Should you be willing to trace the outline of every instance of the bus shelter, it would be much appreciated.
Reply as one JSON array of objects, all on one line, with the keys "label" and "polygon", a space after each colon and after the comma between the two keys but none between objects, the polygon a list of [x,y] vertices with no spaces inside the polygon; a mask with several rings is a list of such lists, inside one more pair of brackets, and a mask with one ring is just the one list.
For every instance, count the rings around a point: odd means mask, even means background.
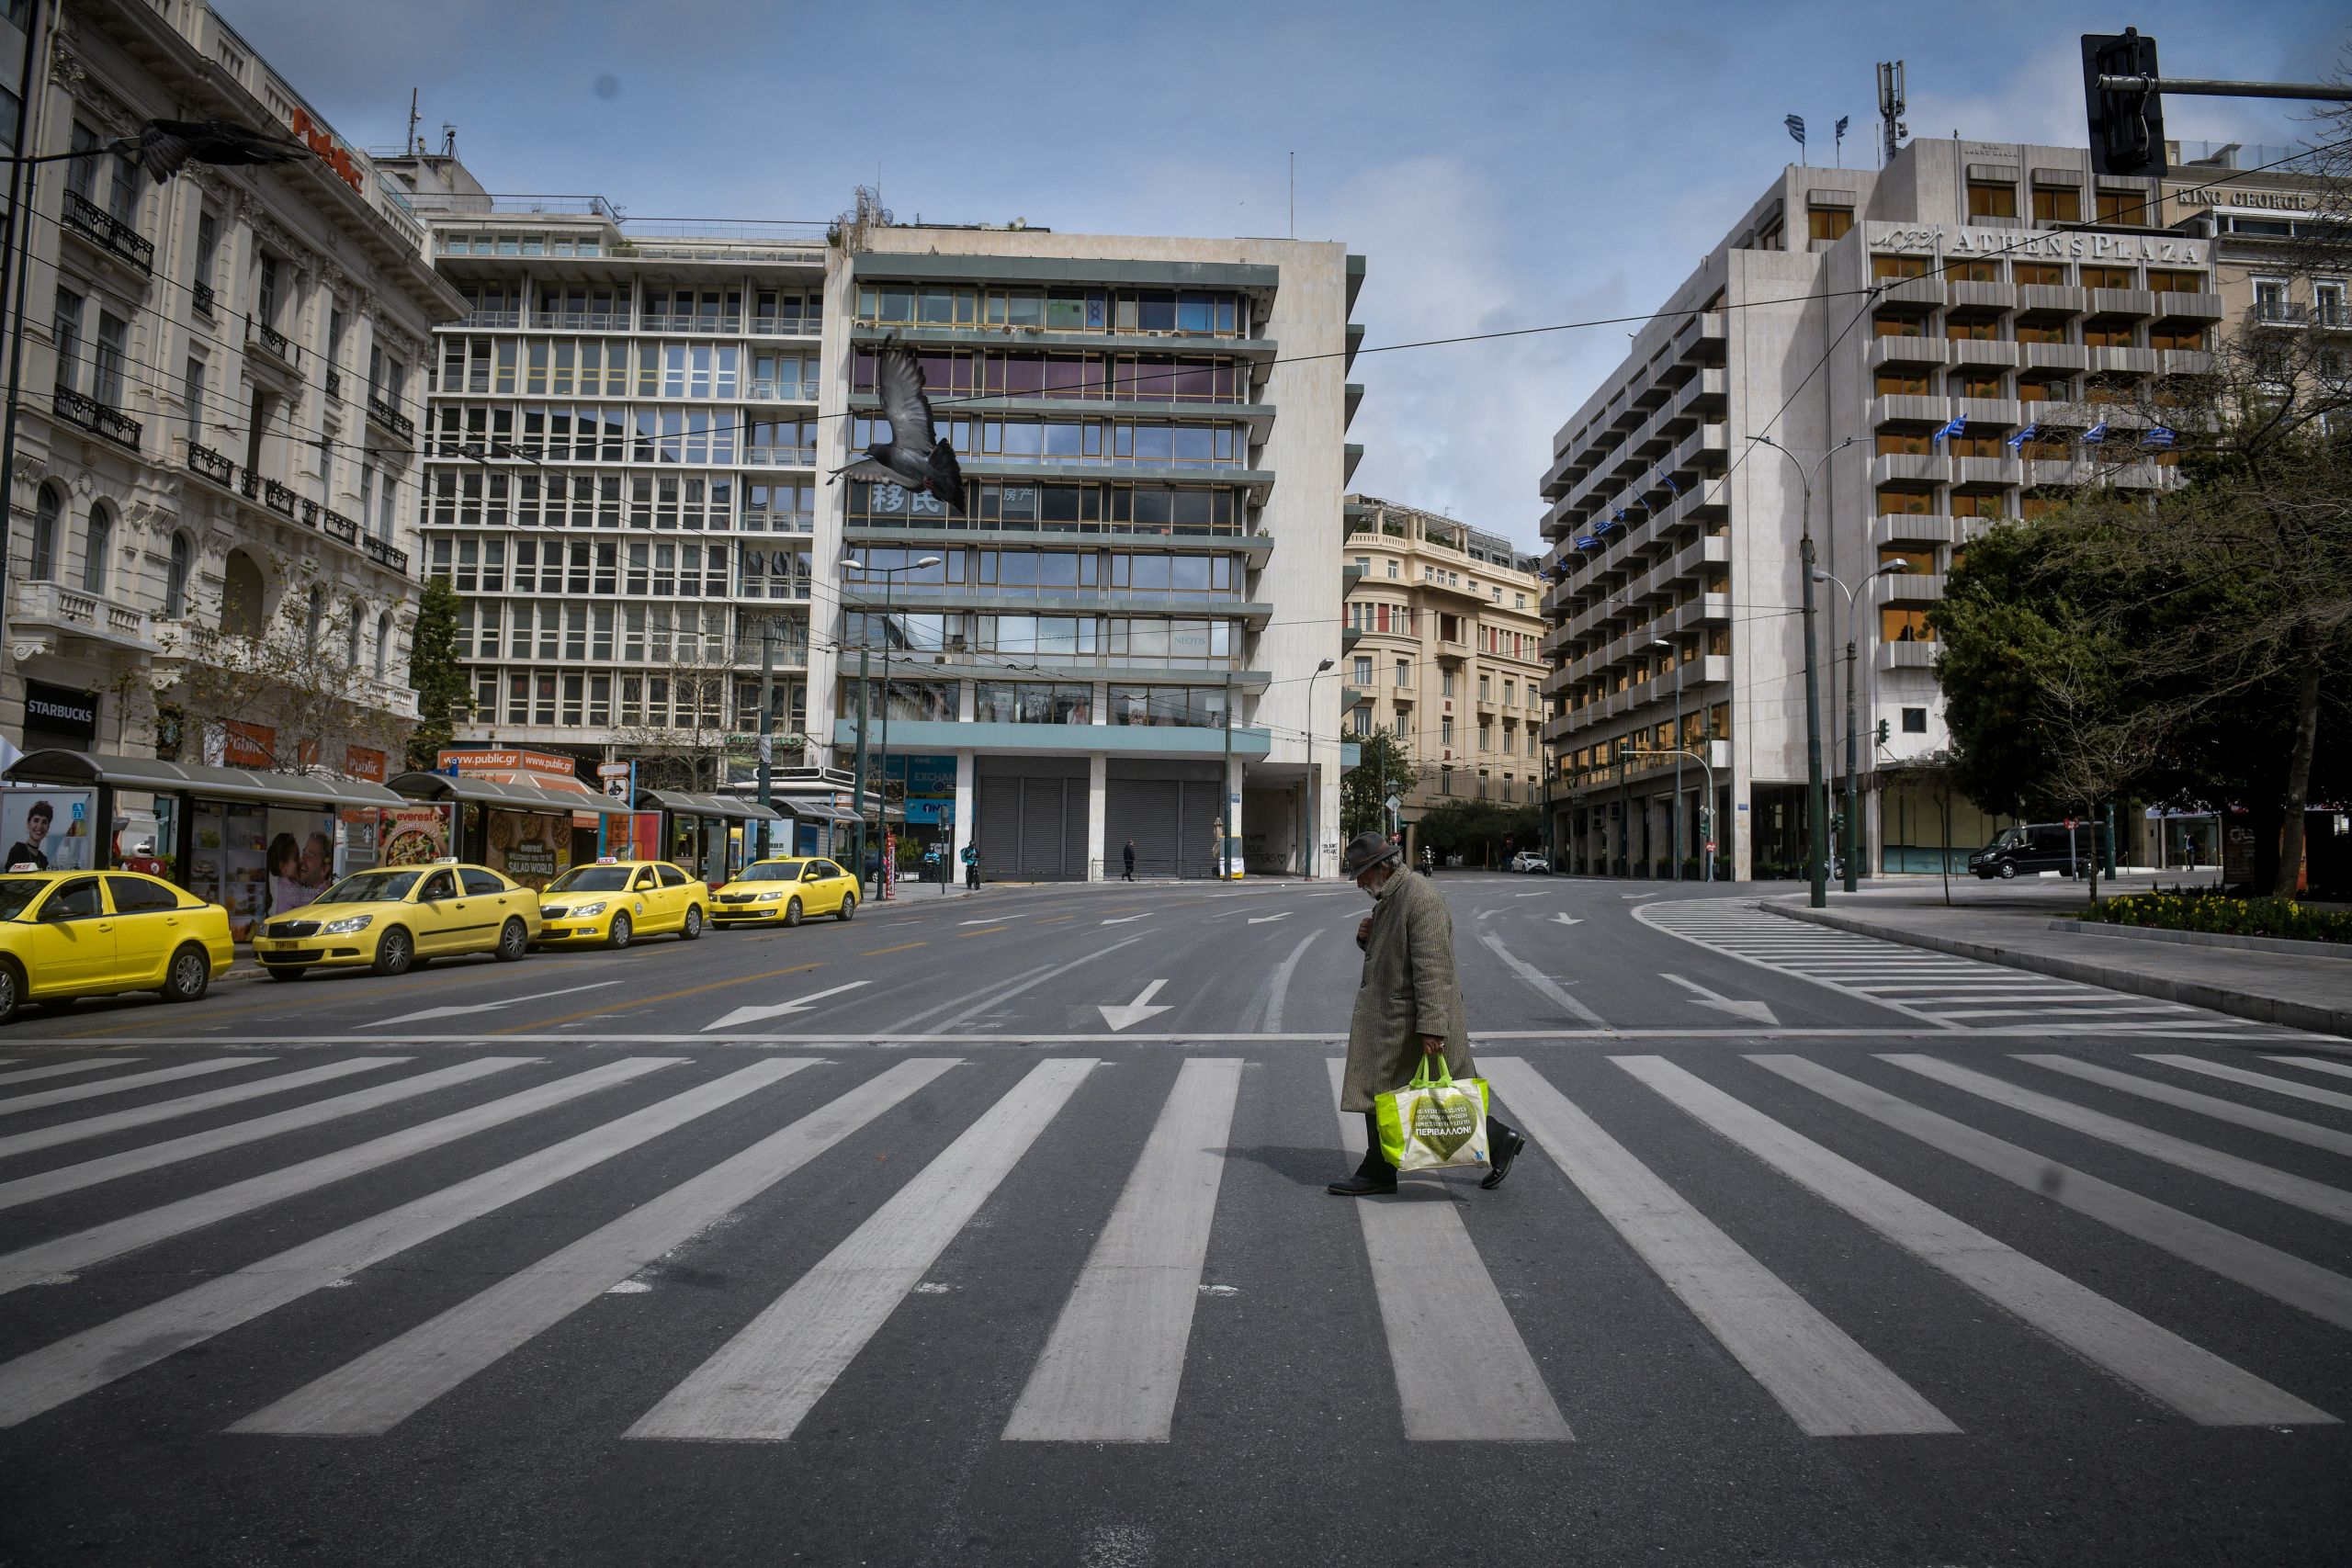
[{"label": "bus shelter", "polygon": [[756,848],[756,835],[763,824],[772,832],[784,820],[778,813],[753,801],[729,796],[667,790],[650,790],[639,793],[635,804],[637,813],[659,815],[659,858],[670,861],[715,887],[728,881]]},{"label": "bus shelter", "polygon": [[244,942],[258,920],[314,900],[337,876],[378,863],[379,813],[405,803],[384,785],[328,773],[299,774],[62,750],[28,752],[6,769],[7,788],[0,798],[0,866],[28,863],[47,869],[121,868],[155,874],[229,911],[232,937]]},{"label": "bus shelter", "polygon": [[389,781],[403,809],[397,823],[388,823],[383,853],[385,863],[420,863],[447,856],[487,865],[528,886],[540,889],[578,860],[576,829],[581,820],[628,815],[627,804],[581,785],[576,791],[542,784],[413,771]]}]

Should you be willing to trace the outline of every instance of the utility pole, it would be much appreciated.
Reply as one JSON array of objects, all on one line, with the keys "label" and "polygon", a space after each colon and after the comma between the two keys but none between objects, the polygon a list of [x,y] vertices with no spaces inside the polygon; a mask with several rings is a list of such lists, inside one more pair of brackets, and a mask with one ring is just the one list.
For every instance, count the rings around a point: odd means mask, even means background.
[{"label": "utility pole", "polygon": [[1234,686],[1229,666],[1226,675],[1223,749],[1224,758],[1220,779],[1220,813],[1216,876],[1218,881],[1227,880],[1233,824],[1231,810],[1232,745]]},{"label": "utility pole", "polygon": [[[763,811],[772,809],[773,717],[775,632],[772,615],[763,621],[762,642],[763,651],[757,753],[757,799]],[[772,851],[772,818],[764,818],[760,828],[761,859]]]},{"label": "utility pole", "polygon": [[1827,810],[1824,770],[1815,619],[1815,549],[1810,527],[1813,485],[1821,469],[1836,453],[1858,443],[1860,437],[1851,436],[1819,455],[1810,471],[1794,453],[1762,435],[1751,435],[1748,439],[1779,451],[1796,467],[1803,488],[1800,555],[1803,585],[1802,609],[1805,652],[1805,695],[1808,771],[1808,848],[1809,901],[1811,908],[1826,908],[1827,872]]},{"label": "utility pole", "polygon": [[1861,588],[1875,578],[1905,571],[1910,567],[1907,559],[1899,558],[1883,563],[1850,586],[1824,570],[1812,573],[1812,580],[1838,586],[1849,603],[1849,634],[1846,645],[1846,729],[1844,805],[1845,866],[1842,889],[1850,893],[1859,890],[1858,749],[1855,679],[1857,647],[1858,594]]},{"label": "utility pole", "polygon": [[1683,738],[1682,731],[1683,667],[1679,651],[1667,638],[1655,638],[1652,647],[1665,649],[1676,658],[1676,687],[1673,734],[1676,748],[1674,757],[1673,801],[1670,837],[1671,880],[1680,881],[1683,806],[1681,767]]}]

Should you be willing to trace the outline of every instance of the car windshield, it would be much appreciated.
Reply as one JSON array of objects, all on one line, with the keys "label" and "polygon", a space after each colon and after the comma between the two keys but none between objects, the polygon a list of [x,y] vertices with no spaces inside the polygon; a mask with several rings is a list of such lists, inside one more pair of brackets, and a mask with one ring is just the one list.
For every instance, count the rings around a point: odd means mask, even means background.
[{"label": "car windshield", "polygon": [[549,884],[545,891],[557,892],[608,893],[626,890],[634,873],[632,868],[621,865],[587,865],[572,868]]},{"label": "car windshield", "polygon": [[408,896],[422,874],[416,870],[367,872],[347,876],[329,888],[317,901],[321,903],[361,903],[400,901]]},{"label": "car windshield", "polygon": [[0,919],[13,919],[20,917],[24,910],[50,883],[48,878],[16,876],[0,878]]},{"label": "car windshield", "polygon": [[2024,829],[2012,827],[2001,830],[1988,848],[1997,850],[2020,846],[2027,841]]},{"label": "car windshield", "polygon": [[762,881],[792,881],[800,879],[805,863],[798,861],[757,862],[743,868],[738,880],[753,882]]}]

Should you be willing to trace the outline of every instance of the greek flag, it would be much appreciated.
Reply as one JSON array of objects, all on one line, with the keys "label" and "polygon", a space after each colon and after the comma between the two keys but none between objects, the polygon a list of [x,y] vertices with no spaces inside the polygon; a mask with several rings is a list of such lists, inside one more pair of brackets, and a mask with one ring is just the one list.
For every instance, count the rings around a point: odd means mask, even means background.
[{"label": "greek flag", "polygon": [[2093,445],[2103,443],[2109,432],[2109,423],[2103,419],[2083,434],[2079,439],[2083,444]]},{"label": "greek flag", "polygon": [[2005,439],[2007,444],[2014,453],[2021,452],[2022,446],[2037,437],[2039,430],[2038,423],[2030,422]]},{"label": "greek flag", "polygon": [[1588,536],[1577,537],[1574,541],[1575,547],[1580,550],[1588,551],[1600,547],[1601,541],[1598,536]]},{"label": "greek flag", "polygon": [[1946,425],[1937,431],[1931,439],[1932,442],[1939,442],[1964,434],[1966,420],[1962,417],[1955,417]]},{"label": "greek flag", "polygon": [[2160,450],[2173,448],[2176,439],[2175,433],[2168,427],[2158,425],[2147,430],[2140,444],[2144,447]]},{"label": "greek flag", "polygon": [[1805,144],[1805,126],[1803,118],[1793,113],[1784,117],[1784,126],[1791,136],[1802,149]]},{"label": "greek flag", "polygon": [[1595,525],[1595,536],[1602,535],[1613,529],[1623,529],[1622,512],[1616,516]]},{"label": "greek flag", "polygon": [[1659,476],[1666,487],[1675,495],[1679,496],[1681,492],[1679,486],[1670,475],[1661,470]]}]

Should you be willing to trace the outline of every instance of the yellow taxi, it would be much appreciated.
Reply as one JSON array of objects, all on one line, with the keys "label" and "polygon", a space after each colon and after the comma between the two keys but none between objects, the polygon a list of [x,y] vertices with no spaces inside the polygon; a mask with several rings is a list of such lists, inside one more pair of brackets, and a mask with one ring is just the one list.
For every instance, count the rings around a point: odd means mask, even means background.
[{"label": "yellow taxi", "polygon": [[606,859],[571,868],[548,884],[538,897],[543,923],[538,939],[542,945],[577,944],[625,948],[638,936],[673,931],[688,942],[700,937],[711,912],[708,888],[669,862]]},{"label": "yellow taxi", "polygon": [[0,875],[0,1022],[6,1022],[25,1003],[62,1003],[78,997],[153,988],[170,1001],[192,1001],[204,996],[211,980],[230,968],[234,953],[226,910],[150,875],[128,871],[24,873]]},{"label": "yellow taxi", "polygon": [[719,889],[711,913],[721,925],[777,923],[796,928],[805,917],[831,914],[842,922],[854,919],[858,904],[858,882],[834,862],[818,857],[763,859],[744,866],[735,878]]},{"label": "yellow taxi", "polygon": [[523,958],[541,924],[537,899],[532,890],[487,867],[447,861],[421,866],[384,867],[351,874],[325,889],[316,901],[262,921],[251,941],[254,956],[276,980],[296,980],[312,967],[367,966],[378,975],[399,975],[439,957],[487,953],[506,963]]}]

